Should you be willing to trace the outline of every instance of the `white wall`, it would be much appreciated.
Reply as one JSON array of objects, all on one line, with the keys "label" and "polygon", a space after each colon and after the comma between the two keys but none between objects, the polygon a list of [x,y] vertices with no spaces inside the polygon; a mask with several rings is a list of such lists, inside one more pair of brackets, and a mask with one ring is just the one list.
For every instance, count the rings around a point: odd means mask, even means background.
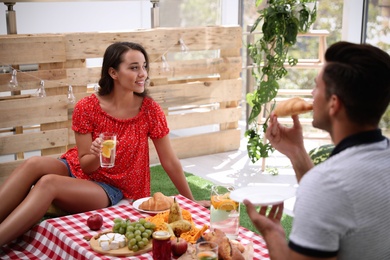
[{"label": "white wall", "polygon": [[[88,2],[50,2],[16,3],[13,8],[16,12],[17,34],[81,32],[112,31],[125,31],[151,27],[151,11],[152,5],[149,0],[133,0],[129,1],[110,1]],[[6,21],[6,13],[7,7],[4,3],[0,3],[0,34],[7,34]]]},{"label": "white wall", "polygon": [[362,21],[364,0],[344,0],[343,14],[342,29],[342,40],[348,41],[356,43],[360,43],[361,41],[362,25]]},{"label": "white wall", "polygon": [[[137,29],[147,29],[151,28],[151,13],[152,3],[148,0],[96,1],[85,1],[51,2],[49,1],[41,2],[34,0],[38,2],[26,2],[16,3],[13,8],[16,12],[17,34],[51,33],[82,32],[111,31],[127,31]],[[238,0],[221,0],[222,25],[238,25]],[[7,34],[6,21],[6,13],[7,7],[4,3],[0,2],[0,34]]]},{"label": "white wall", "polygon": [[221,15],[221,24],[224,25],[239,25],[239,7],[240,1],[238,0],[222,0],[221,5],[221,10],[222,8]]}]

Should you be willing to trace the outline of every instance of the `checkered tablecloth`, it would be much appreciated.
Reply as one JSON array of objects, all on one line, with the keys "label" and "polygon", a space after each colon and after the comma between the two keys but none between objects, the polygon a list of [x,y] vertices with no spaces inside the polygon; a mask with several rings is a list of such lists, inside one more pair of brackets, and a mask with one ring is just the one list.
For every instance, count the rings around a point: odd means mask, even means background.
[{"label": "checkered tablecloth", "polygon": [[[91,231],[86,224],[87,218],[93,214],[98,213],[102,215],[104,220],[104,224],[101,230],[111,229],[113,224],[113,219],[117,217],[124,218],[128,218],[135,221],[142,217],[146,217],[150,215],[136,210],[130,204],[126,204],[88,212],[45,220],[24,235],[22,239],[9,244],[9,245],[0,249],[0,259],[91,259],[95,260],[104,259],[117,259],[97,253],[91,249],[89,243],[84,237],[97,235],[98,231]],[[269,259],[268,252],[264,241],[262,237],[242,227],[240,227],[238,240],[243,244],[253,243],[254,251],[254,259]],[[209,210],[190,200],[178,194],[177,199],[181,207],[191,212],[194,223],[200,227],[204,224],[209,224]],[[127,259],[153,259],[150,252]]]}]

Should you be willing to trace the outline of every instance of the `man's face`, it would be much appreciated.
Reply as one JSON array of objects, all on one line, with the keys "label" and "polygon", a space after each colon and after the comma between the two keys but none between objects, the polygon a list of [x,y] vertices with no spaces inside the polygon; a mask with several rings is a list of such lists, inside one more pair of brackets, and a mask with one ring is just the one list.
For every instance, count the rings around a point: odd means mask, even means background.
[{"label": "man's face", "polygon": [[331,128],[331,123],[328,111],[329,107],[328,100],[326,99],[325,88],[326,88],[325,84],[323,80],[323,69],[322,69],[315,79],[315,86],[312,92],[313,100],[313,119],[312,123],[313,127],[314,127],[330,132]]}]

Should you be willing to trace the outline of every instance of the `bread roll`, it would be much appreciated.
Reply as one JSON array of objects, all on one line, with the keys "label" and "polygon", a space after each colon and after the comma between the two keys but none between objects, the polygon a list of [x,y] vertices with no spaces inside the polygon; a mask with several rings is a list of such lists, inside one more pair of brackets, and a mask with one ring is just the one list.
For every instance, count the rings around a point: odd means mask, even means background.
[{"label": "bread roll", "polygon": [[244,249],[242,245],[238,242],[236,243],[232,243],[226,236],[224,232],[218,229],[213,229],[215,230],[204,234],[203,238],[207,241],[215,242],[218,246],[218,253],[219,259],[226,260],[245,260],[243,253]]},{"label": "bread roll", "polygon": [[173,203],[173,198],[171,197],[166,196],[160,192],[156,192],[151,198],[143,202],[139,205],[139,208],[143,210],[153,211],[157,211],[166,210],[170,208]]},{"label": "bread roll", "polygon": [[312,110],[314,106],[303,99],[298,97],[295,97],[290,99],[280,102],[273,111],[276,116],[281,117],[296,115],[308,112]]}]

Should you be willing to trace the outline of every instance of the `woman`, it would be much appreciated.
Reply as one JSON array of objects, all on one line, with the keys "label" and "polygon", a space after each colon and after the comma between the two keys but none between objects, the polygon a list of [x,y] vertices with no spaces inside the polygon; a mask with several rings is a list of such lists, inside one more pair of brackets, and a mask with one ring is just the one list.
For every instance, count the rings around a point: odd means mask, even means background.
[{"label": "woman", "polygon": [[[75,132],[76,146],[68,151],[58,159],[47,157],[33,157],[27,160],[15,170],[0,188],[0,196],[2,200],[0,211],[0,247],[24,233],[42,218],[52,203],[66,212],[75,213],[98,209],[117,204],[123,197],[133,200],[150,196],[150,176],[148,138],[152,139],[160,160],[161,164],[180,193],[189,199],[194,200],[180,163],[171,146],[168,134],[169,132],[165,116],[160,106],[146,94],[145,85],[148,79],[149,62],[147,53],[138,43],[120,42],[109,46],[104,55],[98,94],[84,98],[77,103],[73,113],[72,128]],[[113,132],[117,134],[116,162],[114,168],[101,168],[99,157],[102,145],[98,135],[104,132]],[[200,202],[207,206],[207,202]]]}]

